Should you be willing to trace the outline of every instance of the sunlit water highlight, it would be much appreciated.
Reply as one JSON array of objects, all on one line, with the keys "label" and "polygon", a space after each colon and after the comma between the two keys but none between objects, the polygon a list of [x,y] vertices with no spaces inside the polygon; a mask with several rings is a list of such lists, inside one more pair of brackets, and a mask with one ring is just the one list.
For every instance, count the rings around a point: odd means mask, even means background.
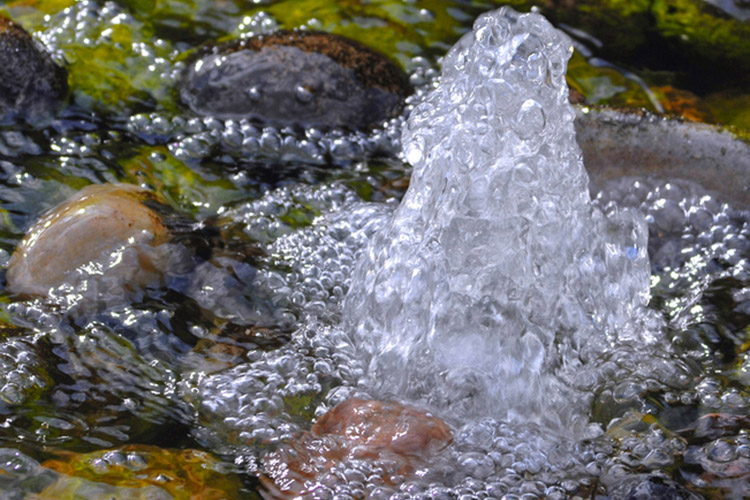
[{"label": "sunlit water highlight", "polygon": [[[201,177],[221,176],[243,195],[219,211],[225,226],[235,225],[263,251],[257,259],[223,255],[197,265],[181,298],[164,297],[162,290],[147,290],[145,302],[120,306],[72,325],[41,301],[15,301],[4,307],[14,323],[26,327],[26,334],[0,342],[2,441],[0,487],[21,496],[40,492],[38,463],[40,450],[110,448],[126,442],[150,442],[173,447],[172,435],[221,455],[251,477],[259,472],[263,456],[278,443],[295,440],[313,419],[347,398],[392,396],[396,390],[374,380],[341,323],[345,293],[353,282],[352,269],[376,231],[387,226],[395,203],[363,203],[359,185],[368,184],[380,189],[389,181],[366,161],[319,177],[306,173],[261,189],[253,185],[255,172],[223,171],[198,163],[234,143],[221,137],[286,133],[246,128],[240,123],[155,115],[136,116],[126,124],[138,139],[165,143],[177,156],[183,139],[205,132],[207,147],[189,151],[190,167]],[[568,390],[575,398],[569,412],[571,433],[588,421],[587,437],[607,432],[594,440],[560,439],[553,445],[538,425],[524,425],[503,407],[493,416],[471,418],[473,397],[441,406],[442,400],[424,402],[451,423],[455,443],[414,478],[390,488],[377,481],[378,464],[356,461],[339,464],[315,491],[316,498],[357,497],[407,499],[474,497],[559,499],[614,491],[648,475],[677,478],[695,488],[706,488],[705,470],[735,492],[725,498],[750,497],[745,480],[722,476],[729,466],[746,463],[750,442],[745,430],[712,431],[692,440],[692,431],[677,432],[706,412],[746,415],[750,409],[750,354],[741,348],[750,311],[750,272],[747,215],[687,182],[627,178],[603,186],[593,203],[604,213],[630,206],[645,217],[649,227],[652,307],[665,321],[668,328],[646,328],[628,340],[623,330],[601,328],[611,346],[591,345],[591,355]],[[3,201],[16,225],[5,243],[8,250],[39,214],[84,183],[122,180],[123,172],[106,161],[127,139],[115,132],[88,133],[72,131],[51,137],[52,149],[36,135],[5,129],[0,135],[0,150],[11,160],[0,162]],[[210,332],[219,317],[247,324],[262,320],[292,337],[286,345],[271,348],[237,341],[224,332]],[[194,349],[187,334],[233,343],[245,350],[240,360],[227,363],[223,354]],[[213,215],[225,192],[214,199],[202,184],[185,199],[201,205],[197,218]],[[309,211],[309,224],[291,224],[289,214]],[[85,25],[105,26],[109,18],[85,14]],[[33,156],[47,169],[25,169],[25,155]],[[567,422],[564,409],[546,419],[556,425]],[[410,173],[400,164],[391,167],[393,179]],[[642,422],[640,413],[658,416],[659,426]],[[564,386],[569,374],[563,367],[554,372]],[[74,20],[74,10],[50,26]],[[254,149],[236,151],[253,159]],[[628,498],[625,487],[613,498]],[[163,147],[152,156],[169,156]],[[0,260],[6,265],[9,254],[3,250]],[[368,200],[395,196],[375,194]]]}]

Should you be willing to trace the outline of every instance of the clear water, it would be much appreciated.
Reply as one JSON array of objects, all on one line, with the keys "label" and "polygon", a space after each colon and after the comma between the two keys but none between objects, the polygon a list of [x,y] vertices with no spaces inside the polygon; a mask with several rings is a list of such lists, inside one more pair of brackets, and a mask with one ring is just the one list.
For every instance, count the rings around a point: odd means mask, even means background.
[{"label": "clear water", "polygon": [[356,273],[345,305],[347,326],[354,332],[354,344],[362,352],[377,390],[436,406],[454,418],[488,417],[532,422],[570,432],[585,423],[586,392],[575,394],[576,384],[585,387],[599,376],[588,367],[629,340],[650,344],[648,329],[649,264],[646,252],[646,226],[642,216],[626,209],[604,211],[591,205],[586,174],[573,127],[574,110],[569,103],[564,71],[573,46],[538,13],[520,16],[508,9],[480,16],[473,28],[445,57],[439,86],[411,113],[403,135],[404,156],[414,167],[410,186],[391,223],[372,240]]},{"label": "clear water", "polygon": [[[595,235],[590,248],[569,238],[549,262],[538,263],[549,282],[508,270],[527,292],[584,282],[584,290],[541,304],[537,317],[524,317],[522,306],[511,303],[509,320],[528,330],[525,337],[510,329],[519,354],[539,361],[520,370],[537,382],[534,402],[527,408],[515,385],[491,395],[508,403],[495,409],[466,393],[467,366],[487,353],[474,349],[462,356],[453,385],[462,397],[449,401],[399,377],[379,383],[375,346],[352,340],[351,327],[360,323],[345,299],[350,288],[364,285],[354,274],[357,260],[372,261],[371,244],[408,210],[398,207],[412,168],[390,155],[401,150],[401,119],[368,136],[307,131],[304,138],[242,122],[193,119],[161,110],[142,113],[136,98],[118,118],[103,122],[76,106],[43,131],[14,127],[0,130],[1,263],[4,267],[18,240],[41,214],[87,183],[124,181],[154,187],[193,222],[217,227],[220,241],[210,258],[198,258],[166,287],[144,290],[141,299],[78,318],[46,303],[3,296],[3,311],[19,329],[3,332],[0,342],[0,497],[21,498],[40,492],[55,474],[38,465],[60,451],[88,451],[138,443],[210,449],[245,479],[248,499],[257,497],[255,478],[268,451],[308,429],[312,420],[348,397],[391,397],[423,403],[450,423],[455,442],[438,458],[399,485],[387,486],[378,480],[378,464],[355,460],[340,464],[322,480],[316,496],[392,498],[584,498],[607,494],[649,475],[673,479],[708,497],[747,498],[748,425],[740,419],[750,411],[750,368],[746,329],[750,321],[750,250],[747,214],[687,182],[621,178],[594,194],[591,208],[574,146],[545,145],[545,133],[524,137],[488,135],[536,167],[565,156],[576,170],[569,183],[579,189],[566,195],[552,182],[549,195],[570,196],[568,212],[595,219],[564,219],[561,225],[587,235],[622,220],[604,239],[615,243],[590,257],[591,273],[561,277],[553,270],[564,254],[598,247]],[[63,53],[78,31],[94,43],[111,19],[137,25],[136,18],[114,3],[82,2],[47,21],[45,30]],[[448,229],[473,217],[494,223],[491,216],[459,211],[464,202],[479,214],[490,187],[486,182],[465,184],[469,199],[440,198],[462,220],[443,219],[445,237],[463,233]],[[167,84],[174,69],[171,42],[147,43],[139,56]],[[493,304],[480,298],[471,316],[449,318],[473,326],[476,341],[496,348],[482,338]],[[451,240],[447,265],[480,269],[472,242]],[[436,84],[430,62],[415,59],[410,70],[422,87],[414,103]],[[557,116],[544,116],[545,127],[569,141],[568,110],[555,107]],[[533,88],[533,101],[558,103],[566,90],[554,83]],[[510,200],[534,202],[524,169],[511,179],[527,196],[491,200],[520,211]],[[439,167],[445,179],[486,156],[480,143],[478,154]],[[628,286],[594,279],[610,263],[620,275],[635,275]],[[510,91],[510,98],[484,104],[523,106],[526,99]],[[428,156],[406,148],[403,158],[425,167]],[[413,113],[415,121],[439,105],[434,96]],[[518,113],[501,111],[492,118],[517,127]],[[566,48],[528,59],[546,65],[553,56],[565,58]],[[523,130],[533,129],[539,115],[530,102]],[[571,399],[544,398],[544,387],[559,387]],[[424,123],[408,126],[405,143],[417,139]],[[452,366],[445,355],[427,359],[431,365]],[[651,272],[643,267],[645,229]],[[475,380],[504,374],[475,370]],[[542,328],[549,317],[561,333]],[[565,317],[552,314],[563,305],[571,307]],[[472,130],[475,119],[454,125]],[[725,414],[717,424],[704,415]],[[628,258],[628,247],[637,249],[635,262]],[[521,262],[534,263],[534,257],[514,256]],[[289,162],[306,157],[305,168]],[[347,168],[324,170],[330,162]]]}]

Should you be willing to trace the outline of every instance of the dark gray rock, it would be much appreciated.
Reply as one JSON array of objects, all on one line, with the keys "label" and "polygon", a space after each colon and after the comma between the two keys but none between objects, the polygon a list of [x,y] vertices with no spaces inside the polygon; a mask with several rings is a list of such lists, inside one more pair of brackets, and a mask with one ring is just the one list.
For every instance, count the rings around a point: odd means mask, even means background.
[{"label": "dark gray rock", "polygon": [[702,500],[702,497],[687,490],[681,486],[674,482],[653,476],[636,479],[623,483],[612,489],[609,497],[613,500]]},{"label": "dark gray rock", "polygon": [[21,27],[6,17],[0,16],[0,118],[15,116],[34,121],[52,116],[66,98],[68,93],[67,74],[66,70],[55,63],[40,44],[36,41]]},{"label": "dark gray rock", "polygon": [[404,98],[413,91],[405,74],[392,62],[382,55],[356,42],[340,36],[317,32],[294,32],[282,31],[248,39],[229,42],[198,51],[189,61],[180,86],[180,97],[183,103],[197,114],[226,119],[254,119],[276,126],[300,125],[304,126],[365,129],[397,115],[403,107]]}]

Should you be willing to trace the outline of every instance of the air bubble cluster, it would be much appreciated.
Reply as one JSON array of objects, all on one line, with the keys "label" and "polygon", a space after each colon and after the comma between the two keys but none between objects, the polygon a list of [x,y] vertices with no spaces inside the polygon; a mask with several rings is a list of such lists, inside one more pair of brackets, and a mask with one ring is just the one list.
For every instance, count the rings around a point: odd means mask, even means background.
[{"label": "air bubble cluster", "polygon": [[588,180],[575,139],[573,115],[564,78],[566,63],[572,51],[569,41],[538,14],[521,15],[507,9],[480,16],[470,32],[445,56],[440,84],[411,113],[403,134],[404,158],[414,166],[409,190],[388,226],[374,237],[357,269],[346,305],[346,327],[352,330],[355,344],[367,361],[373,384],[381,390],[442,408],[450,415],[503,417],[536,422],[568,432],[584,424],[583,414],[588,394],[570,394],[571,379],[590,373],[587,365],[624,340],[640,339],[643,323],[653,320],[643,309],[648,300],[649,271],[644,220],[632,211],[604,213],[590,205]]}]

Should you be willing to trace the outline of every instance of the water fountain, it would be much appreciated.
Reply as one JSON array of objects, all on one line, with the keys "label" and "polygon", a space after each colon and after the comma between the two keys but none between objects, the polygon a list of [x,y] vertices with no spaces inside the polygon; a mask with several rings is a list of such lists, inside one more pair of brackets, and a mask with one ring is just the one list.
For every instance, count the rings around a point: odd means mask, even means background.
[{"label": "water fountain", "polygon": [[625,340],[649,341],[640,335],[651,316],[644,309],[650,295],[645,221],[632,211],[614,209],[605,214],[590,203],[588,181],[573,127],[574,114],[565,80],[566,63],[572,52],[571,42],[538,14],[520,15],[508,8],[480,16],[473,28],[445,57],[440,85],[413,111],[403,134],[404,156],[414,167],[410,188],[390,223],[374,237],[359,264],[344,309],[353,341],[369,362],[369,374],[377,390],[440,408],[449,415],[461,418],[487,416],[536,422],[549,429],[585,429],[586,394],[574,394],[578,379],[594,375],[588,365]]},{"label": "water fountain", "polygon": [[[231,471],[228,498],[254,498],[264,485],[306,466],[303,486],[315,498],[433,499],[478,498],[510,499],[627,498],[684,493],[684,486],[706,495],[747,498],[749,396],[750,226],[748,215],[723,202],[745,204],[746,145],[730,134],[642,115],[628,121],[608,110],[577,109],[584,153],[596,152],[593,197],[575,144],[563,75],[570,41],[537,16],[502,11],[485,15],[444,61],[443,79],[434,81],[434,60],[419,57],[405,65],[420,93],[409,103],[411,118],[398,117],[377,131],[346,134],[311,129],[298,141],[294,131],[255,127],[249,122],[153,111],[139,88],[161,96],[179,65],[174,56],[184,32],[157,31],[167,39],[155,39],[141,6],[83,0],[44,21],[43,40],[78,64],[71,67],[78,111],[41,135],[22,129],[0,129],[4,243],[0,258],[5,267],[23,232],[44,209],[85,184],[117,181],[149,186],[199,223],[216,223],[221,232],[215,254],[196,257],[194,269],[169,276],[169,286],[145,289],[142,301],[121,303],[70,322],[42,301],[5,296],[2,310],[9,324],[0,343],[0,432],[0,490],[58,498],[61,491],[133,494],[132,484],[102,482],[136,468],[161,492],[159,469]],[[130,60],[139,79],[108,79],[116,102],[91,94],[100,64],[80,64],[91,58]],[[399,12],[414,31],[440,25],[440,12],[465,2],[418,2]],[[405,123],[403,159],[415,166],[410,191],[397,209],[411,167],[392,156]],[[292,170],[275,176],[252,164],[271,158]],[[670,161],[664,182],[648,178],[652,166]],[[268,14],[242,22],[295,27]],[[453,26],[468,29],[477,12],[468,6]],[[396,56],[402,62],[413,55],[400,36]],[[111,33],[133,42],[112,47]],[[418,429],[419,439],[391,429]],[[676,181],[683,173],[705,186]],[[271,12],[286,2],[262,3]]]}]

